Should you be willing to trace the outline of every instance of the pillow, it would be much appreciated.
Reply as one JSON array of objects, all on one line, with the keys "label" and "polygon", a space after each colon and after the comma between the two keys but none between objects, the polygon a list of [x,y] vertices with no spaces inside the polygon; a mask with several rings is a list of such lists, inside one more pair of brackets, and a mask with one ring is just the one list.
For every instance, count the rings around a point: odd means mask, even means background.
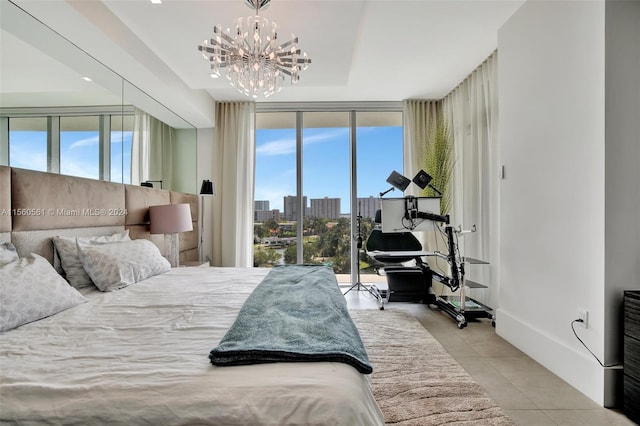
[{"label": "pillow", "polygon": [[67,282],[59,275],[47,260],[36,254],[31,255],[5,265],[0,266],[0,328],[0,332],[10,330],[21,325],[47,317],[87,301],[77,290],[69,286]]},{"label": "pillow", "polygon": [[0,265],[4,265],[12,262],[18,259],[19,257],[16,250],[15,246],[10,242],[0,243]]},{"label": "pillow", "polygon": [[79,237],[63,237],[59,236],[53,237],[54,246],[58,256],[67,281],[74,287],[78,289],[93,286],[91,279],[84,269],[79,257],[77,249],[76,240],[84,244],[104,244],[113,242],[130,240],[129,234],[129,230],[109,236]]},{"label": "pillow", "polygon": [[161,254],[158,248],[150,240],[139,239],[100,245],[88,244],[78,241],[78,250],[82,264],[96,286],[102,291],[110,291],[119,289],[134,283],[170,270],[170,264]]}]

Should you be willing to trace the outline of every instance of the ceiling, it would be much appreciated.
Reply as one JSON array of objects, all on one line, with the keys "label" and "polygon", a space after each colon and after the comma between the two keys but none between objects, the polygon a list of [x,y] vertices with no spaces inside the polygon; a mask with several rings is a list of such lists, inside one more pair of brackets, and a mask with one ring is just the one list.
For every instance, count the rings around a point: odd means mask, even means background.
[{"label": "ceiling", "polygon": [[[524,1],[520,0],[272,0],[271,5],[259,14],[279,25],[282,40],[291,32],[299,36],[299,46],[313,60],[309,68],[301,73],[300,83],[293,87],[285,86],[282,91],[268,98],[268,102],[327,102],[400,101],[404,99],[439,99],[446,95],[496,49],[498,30]],[[211,79],[208,64],[197,51],[197,45],[211,36],[214,23],[226,29],[237,18],[254,14],[243,0],[163,0],[161,5],[146,0],[11,0],[16,4],[160,102],[197,127],[210,127],[213,100],[247,100],[224,79]]]}]

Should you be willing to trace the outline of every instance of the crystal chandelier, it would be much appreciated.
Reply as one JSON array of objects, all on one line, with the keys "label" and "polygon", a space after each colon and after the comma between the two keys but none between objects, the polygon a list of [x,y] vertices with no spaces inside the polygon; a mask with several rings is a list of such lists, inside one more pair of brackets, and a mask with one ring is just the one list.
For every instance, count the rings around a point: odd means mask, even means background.
[{"label": "crystal chandelier", "polygon": [[214,35],[210,40],[206,40],[197,48],[211,64],[211,78],[217,78],[221,76],[220,68],[226,68],[226,76],[232,85],[245,95],[256,98],[261,94],[267,97],[281,90],[285,77],[289,76],[292,85],[299,81],[299,72],[307,68],[311,61],[297,46],[298,38],[292,34],[292,39],[279,45],[278,25],[258,16],[258,12],[270,5],[270,0],[244,0],[248,6],[255,9],[255,15],[246,18],[240,17],[234,21],[234,29],[224,31],[218,26],[214,26]]}]

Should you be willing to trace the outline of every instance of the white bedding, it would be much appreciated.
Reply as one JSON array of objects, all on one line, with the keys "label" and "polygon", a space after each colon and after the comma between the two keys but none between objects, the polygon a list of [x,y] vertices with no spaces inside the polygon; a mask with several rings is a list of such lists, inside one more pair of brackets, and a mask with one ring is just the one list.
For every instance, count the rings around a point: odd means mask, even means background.
[{"label": "white bedding", "polygon": [[369,378],[347,364],[323,362],[311,363],[284,363],[229,367],[214,367],[209,362],[208,355],[233,322],[240,307],[248,295],[267,273],[269,269],[209,268],[178,268],[115,292],[88,294],[89,302],[0,335],[0,422],[18,421],[22,424],[78,424],[173,425],[196,424],[241,425],[384,425],[383,417],[371,393]]}]

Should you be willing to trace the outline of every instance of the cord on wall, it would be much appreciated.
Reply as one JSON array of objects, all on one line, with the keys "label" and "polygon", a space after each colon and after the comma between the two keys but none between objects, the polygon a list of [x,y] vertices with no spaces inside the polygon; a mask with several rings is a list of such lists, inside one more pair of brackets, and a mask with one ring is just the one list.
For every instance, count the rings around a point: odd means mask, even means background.
[{"label": "cord on wall", "polygon": [[571,322],[571,328],[575,336],[578,340],[591,354],[598,362],[602,367],[607,368],[612,367],[617,365],[619,364],[614,364],[606,365],[602,363],[599,359],[589,348],[577,334],[575,329],[574,327],[574,323],[582,323],[585,321],[582,319],[576,319]]}]

